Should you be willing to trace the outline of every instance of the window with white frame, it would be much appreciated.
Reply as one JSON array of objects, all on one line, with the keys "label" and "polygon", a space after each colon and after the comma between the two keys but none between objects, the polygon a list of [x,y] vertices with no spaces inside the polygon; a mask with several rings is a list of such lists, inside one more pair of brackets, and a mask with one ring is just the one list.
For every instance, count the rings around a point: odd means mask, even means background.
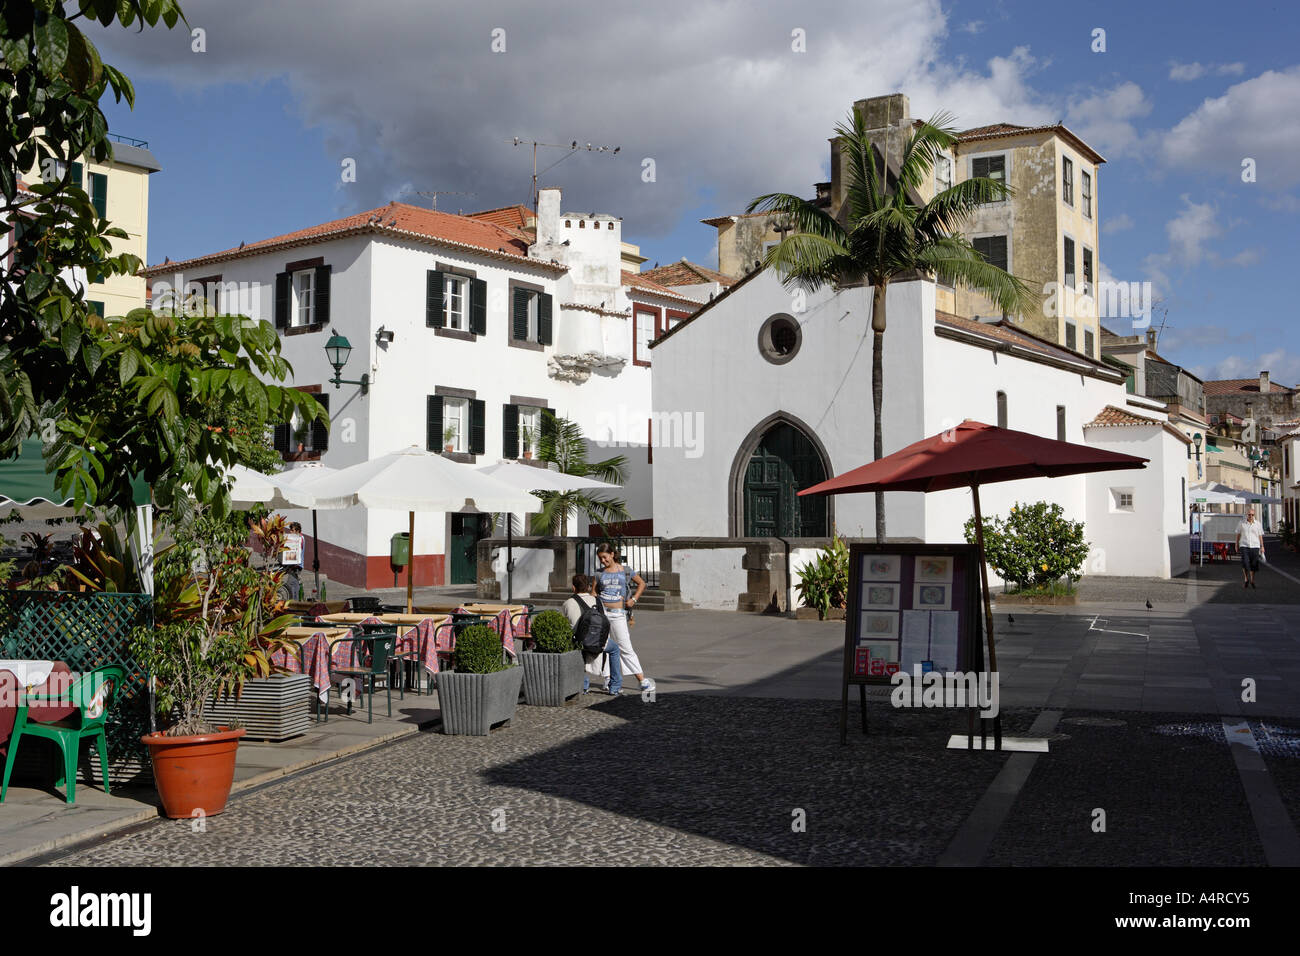
[{"label": "window with white frame", "polygon": [[1086,171],[1081,171],[1081,202],[1082,212],[1085,217],[1092,218],[1092,179],[1090,174]]},{"label": "window with white frame", "polygon": [[293,328],[311,325],[313,320],[315,272],[313,268],[293,273],[292,284],[293,299],[291,315]]},{"label": "window with white frame", "polygon": [[527,303],[527,335],[525,340],[531,342],[537,342],[539,337],[538,319],[539,295],[536,293],[528,294]]},{"label": "window with white frame", "polygon": [[452,452],[468,452],[468,436],[470,416],[468,399],[445,397],[443,401],[443,447],[450,445]]},{"label": "window with white frame", "polygon": [[520,457],[537,456],[539,450],[542,416],[540,407],[520,405],[518,409],[518,431],[519,453]]},{"label": "window with white frame", "polygon": [[637,309],[635,313],[635,343],[634,363],[641,365],[650,365],[650,344],[655,337],[657,318],[656,312]]},{"label": "window with white frame", "polygon": [[1134,505],[1134,491],[1131,487],[1121,488],[1112,487],[1110,490],[1112,498],[1111,512],[1131,512],[1135,510]]},{"label": "window with white frame", "polygon": [[936,195],[952,187],[953,183],[952,162],[949,157],[942,155],[936,158],[934,170],[935,190]]},{"label": "window with white frame", "polygon": [[[1005,184],[1006,180],[1006,155],[995,155],[972,158],[971,163],[971,178],[987,178]],[[1000,202],[1005,200],[995,198],[992,202]]]},{"label": "window with white frame", "polygon": [[1062,197],[1064,202],[1068,205],[1073,206],[1074,202],[1073,194],[1074,190],[1073,161],[1066,157],[1062,157]]},{"label": "window with white frame", "polygon": [[468,330],[468,279],[461,276],[448,274],[444,276],[444,322],[446,328],[464,331]]}]

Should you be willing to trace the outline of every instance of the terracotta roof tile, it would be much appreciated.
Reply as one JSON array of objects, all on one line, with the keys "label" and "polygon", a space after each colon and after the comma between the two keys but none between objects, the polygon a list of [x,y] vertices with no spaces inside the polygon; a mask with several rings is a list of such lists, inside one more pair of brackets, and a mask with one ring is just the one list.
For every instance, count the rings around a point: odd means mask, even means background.
[{"label": "terracotta roof tile", "polygon": [[[516,259],[527,259],[529,241],[517,231],[483,220],[436,211],[403,203],[394,203],[303,229],[192,259],[151,266],[141,272],[146,276],[159,275],[216,262],[260,254],[282,246],[303,245],[351,234],[370,232],[404,235],[478,249],[495,255]],[[538,260],[528,260],[536,264],[549,265]]]},{"label": "terracotta roof tile", "polygon": [[1182,432],[1167,422],[1139,415],[1112,405],[1106,405],[1093,421],[1086,423],[1084,427],[1101,427],[1143,425],[1159,425],[1166,431],[1187,444],[1191,444],[1191,440]]},{"label": "terracotta roof tile", "polygon": [[513,205],[466,214],[468,218],[491,222],[502,227],[523,231],[529,229],[531,224],[535,222],[535,215],[530,208],[522,204]]},{"label": "terracotta roof tile", "polygon": [[1016,136],[1026,134],[1044,132],[1053,132],[1070,142],[1078,149],[1098,165],[1106,163],[1105,159],[1091,147],[1062,123],[1029,127],[1005,123],[997,123],[970,129],[957,134],[957,141],[965,142]]},{"label": "terracotta roof tile", "polygon": [[696,300],[685,297],[676,292],[672,289],[653,280],[645,278],[646,273],[634,273],[623,269],[622,274],[622,284],[629,288],[656,295],[690,303],[696,306],[701,304]]},{"label": "terracotta roof tile", "polygon": [[[1251,378],[1205,381],[1204,386],[1206,395],[1221,395],[1250,393],[1259,394],[1259,378]],[[1291,392],[1296,389],[1274,382],[1270,382],[1269,393]]]},{"label": "terracotta roof tile", "polygon": [[1114,368],[1107,364],[1070,350],[1018,328],[1004,320],[993,323],[981,322],[936,309],[935,316],[937,322],[956,328],[997,339],[1055,359],[1087,364],[1114,372]]},{"label": "terracotta roof tile", "polygon": [[652,281],[665,286],[693,285],[708,282],[717,282],[726,289],[740,280],[682,259],[678,262],[637,273],[641,277],[648,278]]}]

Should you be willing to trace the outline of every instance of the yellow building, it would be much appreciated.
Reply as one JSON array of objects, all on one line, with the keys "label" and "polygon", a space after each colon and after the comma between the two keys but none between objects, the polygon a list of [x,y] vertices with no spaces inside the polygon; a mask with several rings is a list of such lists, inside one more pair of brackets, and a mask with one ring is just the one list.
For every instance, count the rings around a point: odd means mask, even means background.
[{"label": "yellow building", "polygon": [[[926,201],[950,185],[977,176],[1000,180],[1011,186],[1012,197],[982,206],[962,231],[980,253],[1025,281],[1042,299],[1040,307],[1012,318],[1027,331],[1094,358],[1099,358],[1099,323],[1094,293],[1099,260],[1098,168],[1106,160],[1062,124],[1028,127],[1002,123],[959,132],[955,148],[938,162],[917,200]],[[748,214],[703,220],[718,229],[719,271],[732,276],[744,275],[782,235],[782,221],[770,214]],[[896,170],[904,143],[919,120],[912,117],[907,96],[897,93],[856,101],[853,108],[864,116],[874,142]],[[966,318],[996,320],[1003,316],[988,299],[967,289],[939,287],[935,307]],[[845,191],[844,161],[835,138],[831,140],[831,183],[816,184],[816,202],[839,218]]]},{"label": "yellow building", "polygon": [[[128,239],[111,239],[114,254],[131,253],[139,257],[143,266],[147,261],[149,190],[149,175],[162,168],[144,141],[111,135],[114,156],[106,163],[80,161],[73,163],[72,182],[85,190],[101,215],[108,219],[111,225],[126,231]],[[86,291],[86,299],[103,315],[124,315],[132,309],[147,306],[146,278],[138,275],[115,275],[101,282],[92,283]],[[41,170],[33,168],[24,179],[28,182],[38,182],[42,180]],[[64,172],[60,169],[51,171],[57,175]]]}]

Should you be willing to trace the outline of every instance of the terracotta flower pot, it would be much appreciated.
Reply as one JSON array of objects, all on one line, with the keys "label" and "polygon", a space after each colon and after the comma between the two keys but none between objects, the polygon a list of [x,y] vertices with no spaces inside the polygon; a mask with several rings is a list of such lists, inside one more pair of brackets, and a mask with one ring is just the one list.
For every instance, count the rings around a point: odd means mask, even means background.
[{"label": "terracotta flower pot", "polygon": [[173,819],[194,817],[200,809],[205,816],[212,816],[224,810],[232,786],[239,739],[247,732],[244,728],[232,730],[223,726],[219,732],[201,735],[166,737],[161,730],[140,738],[150,751],[156,785],[166,816]]}]

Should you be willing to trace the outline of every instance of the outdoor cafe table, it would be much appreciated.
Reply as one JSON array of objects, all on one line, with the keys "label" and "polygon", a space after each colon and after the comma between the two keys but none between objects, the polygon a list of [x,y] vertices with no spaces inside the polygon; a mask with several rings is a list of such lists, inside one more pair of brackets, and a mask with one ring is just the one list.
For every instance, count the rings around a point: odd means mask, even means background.
[{"label": "outdoor cafe table", "polygon": [[[447,614],[427,614],[386,613],[378,615],[355,612],[324,615],[317,619],[324,623],[352,625],[381,624],[392,626],[399,634],[398,653],[412,655],[431,674],[439,671],[438,654],[450,650],[452,640],[450,629],[442,627],[451,621]],[[341,663],[336,652],[335,663]]]},{"label": "outdoor cafe table", "polygon": [[[286,650],[275,651],[271,658],[272,663],[292,673],[308,673],[321,701],[326,701],[330,683],[330,665],[331,643],[352,636],[352,629],[347,627],[323,627],[307,625],[286,628],[283,636],[299,645],[300,654],[296,655]],[[351,651],[343,644],[332,651],[339,659],[334,662],[341,665],[351,660]]]}]

